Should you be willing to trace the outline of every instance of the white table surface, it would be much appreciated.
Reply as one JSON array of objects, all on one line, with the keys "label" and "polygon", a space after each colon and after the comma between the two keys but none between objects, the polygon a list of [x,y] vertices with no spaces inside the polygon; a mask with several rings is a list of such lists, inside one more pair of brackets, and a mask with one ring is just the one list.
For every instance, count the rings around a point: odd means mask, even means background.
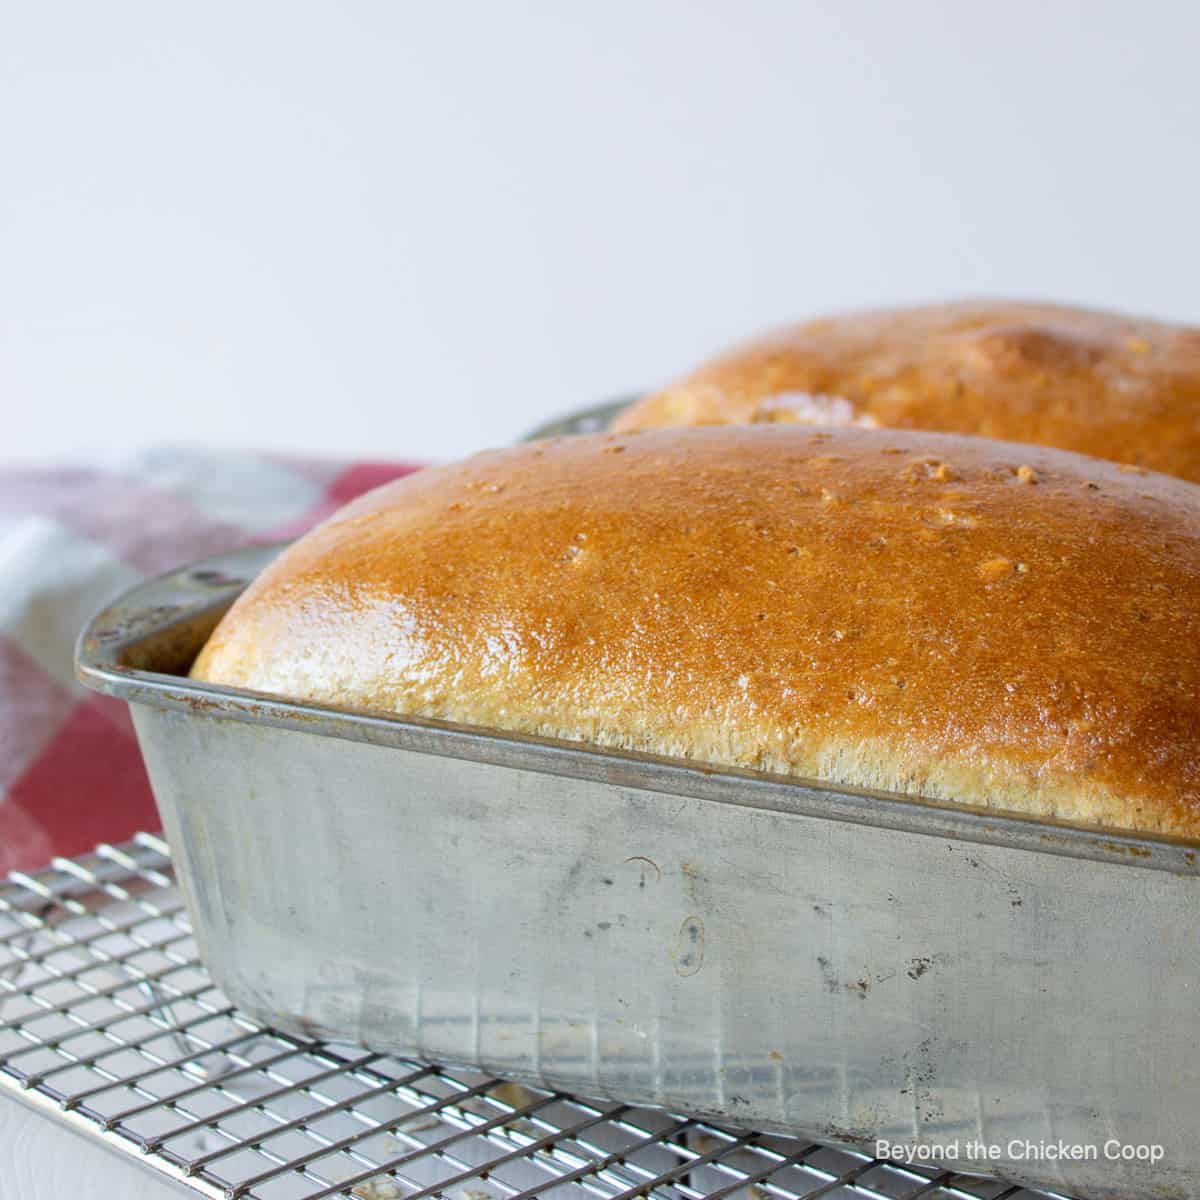
[{"label": "white table surface", "polygon": [[187,1194],[185,1190],[135,1161],[126,1161],[66,1128],[5,1097],[0,1097],[0,1196],[5,1200],[178,1200]]}]

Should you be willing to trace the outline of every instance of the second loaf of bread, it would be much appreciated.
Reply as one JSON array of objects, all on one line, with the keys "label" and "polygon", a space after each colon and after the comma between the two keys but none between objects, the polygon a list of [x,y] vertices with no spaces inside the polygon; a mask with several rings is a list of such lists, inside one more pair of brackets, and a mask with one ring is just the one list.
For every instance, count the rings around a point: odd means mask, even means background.
[{"label": "second loaf of bread", "polygon": [[765,423],[924,429],[973,434],[1055,447],[1137,465],[1200,482],[1200,329],[1112,313],[1056,305],[981,301],[846,314],[782,329],[715,358],[677,382],[632,404],[618,417],[615,428],[623,430],[682,425]]},{"label": "second loaf of bread", "polygon": [[495,452],[412,475],[360,499],[284,553],[229,611],[194,666],[195,678],[320,703],[436,718],[1124,828],[1200,835],[1200,488],[1067,453],[954,435],[876,431],[728,427],[572,438]]}]

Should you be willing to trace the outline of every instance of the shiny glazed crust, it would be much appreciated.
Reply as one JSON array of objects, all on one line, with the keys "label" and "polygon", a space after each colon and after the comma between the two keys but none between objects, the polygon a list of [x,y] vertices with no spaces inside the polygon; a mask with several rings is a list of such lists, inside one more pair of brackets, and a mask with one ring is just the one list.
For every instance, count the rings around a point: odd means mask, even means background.
[{"label": "shiny glazed crust", "polygon": [[442,719],[1122,828],[1200,835],[1200,489],[1174,479],[1056,451],[954,435],[854,430],[818,431],[793,426],[716,428],[567,438],[485,454],[407,477],[358,500],[284,553],[228,612],[193,668],[197,679],[333,705]]},{"label": "shiny glazed crust", "polygon": [[1200,483],[1200,330],[1114,314],[1052,305],[1009,302],[966,302],[929,307],[867,312],[814,321],[775,332],[705,364],[690,375],[624,410],[613,427],[618,430],[699,424],[790,423],[941,430],[1051,446],[1142,466]]}]

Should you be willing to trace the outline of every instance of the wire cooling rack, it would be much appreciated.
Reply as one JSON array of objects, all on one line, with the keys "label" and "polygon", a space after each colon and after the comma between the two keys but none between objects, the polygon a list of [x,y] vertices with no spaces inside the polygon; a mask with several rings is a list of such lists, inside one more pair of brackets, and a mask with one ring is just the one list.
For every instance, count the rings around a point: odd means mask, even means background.
[{"label": "wire cooling rack", "polygon": [[319,1198],[493,1200],[582,1195],[608,1200],[812,1200],[826,1196],[880,1200],[1045,1200],[1035,1192],[956,1174],[903,1168],[820,1144],[727,1130],[679,1116],[533,1089],[481,1074],[409,1062],[357,1048],[302,1041],[260,1027],[231,1007],[200,965],[163,839],[144,834],[78,859],[59,859],[37,874],[14,873],[0,888],[0,1104],[8,1094],[205,1196],[244,1200],[315,1200]]}]

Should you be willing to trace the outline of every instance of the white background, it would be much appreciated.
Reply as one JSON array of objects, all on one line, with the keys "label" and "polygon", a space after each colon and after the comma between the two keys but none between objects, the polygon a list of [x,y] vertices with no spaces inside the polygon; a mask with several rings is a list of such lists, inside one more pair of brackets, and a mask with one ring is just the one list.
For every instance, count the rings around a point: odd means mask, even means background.
[{"label": "white background", "polygon": [[489,3],[20,4],[0,8],[0,459],[73,457],[137,443],[228,445],[376,456],[448,456],[511,439],[549,414],[663,380],[729,341],[784,319],[855,306],[971,294],[1050,297],[1200,321],[1197,226],[1200,209],[1200,7],[1190,3],[1017,2]]}]

